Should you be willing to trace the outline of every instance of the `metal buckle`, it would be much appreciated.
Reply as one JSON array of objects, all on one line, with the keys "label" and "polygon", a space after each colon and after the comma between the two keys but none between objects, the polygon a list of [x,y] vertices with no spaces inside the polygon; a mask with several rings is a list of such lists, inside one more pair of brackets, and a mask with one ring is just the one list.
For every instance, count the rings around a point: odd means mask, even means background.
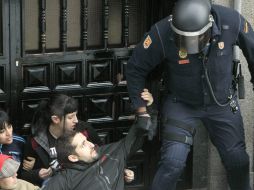
[{"label": "metal buckle", "polygon": [[192,137],[186,136],[185,137],[185,143],[191,145],[193,144],[193,140]]}]

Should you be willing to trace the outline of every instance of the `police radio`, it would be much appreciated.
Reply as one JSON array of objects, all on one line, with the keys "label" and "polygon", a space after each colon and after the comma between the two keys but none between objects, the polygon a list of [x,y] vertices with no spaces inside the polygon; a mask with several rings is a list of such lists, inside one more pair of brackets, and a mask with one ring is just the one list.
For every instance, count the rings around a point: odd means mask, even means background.
[{"label": "police radio", "polygon": [[[234,80],[233,84],[236,91],[238,88],[238,98],[240,99],[244,99],[245,97],[245,91],[244,80],[244,76],[242,75],[242,71],[240,61],[241,60],[235,59],[233,61],[233,74]],[[238,73],[238,69],[239,67],[239,71]]]},{"label": "police radio", "polygon": [[238,82],[238,95],[239,99],[244,99],[245,97],[245,91],[244,80],[244,76],[242,75],[241,64],[239,66]]}]

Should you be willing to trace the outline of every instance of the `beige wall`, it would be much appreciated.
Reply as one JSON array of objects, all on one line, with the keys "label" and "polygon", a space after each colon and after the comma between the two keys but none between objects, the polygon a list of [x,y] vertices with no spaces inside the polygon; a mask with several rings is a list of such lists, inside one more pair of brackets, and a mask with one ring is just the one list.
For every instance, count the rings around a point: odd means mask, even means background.
[{"label": "beige wall", "polygon": [[[250,82],[250,75],[247,67],[247,63],[240,50],[240,58],[242,65],[245,78],[245,83],[246,97],[244,100],[240,100],[240,105],[243,117],[245,127],[246,143],[248,152],[250,157],[251,169],[253,165],[253,138],[254,116],[254,93],[252,89],[253,87]],[[227,185],[225,173],[223,166],[221,164],[220,159],[217,152],[212,145],[209,148],[209,159],[208,164],[209,162],[208,171],[208,190],[223,190],[227,189]],[[252,25],[254,27],[254,0],[241,0],[241,13]],[[234,0],[213,0],[212,3],[219,4],[230,7],[233,7],[234,3]],[[253,173],[251,170],[251,180],[253,181]]]}]

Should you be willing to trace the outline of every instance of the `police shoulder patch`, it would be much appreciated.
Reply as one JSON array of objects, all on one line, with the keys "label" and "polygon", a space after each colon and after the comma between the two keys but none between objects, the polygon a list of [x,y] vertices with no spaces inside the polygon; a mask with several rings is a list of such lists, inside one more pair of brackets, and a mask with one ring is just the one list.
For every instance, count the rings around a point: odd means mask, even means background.
[{"label": "police shoulder patch", "polygon": [[148,49],[152,43],[152,40],[150,36],[148,35],[144,41],[143,43],[143,47],[146,49]]}]

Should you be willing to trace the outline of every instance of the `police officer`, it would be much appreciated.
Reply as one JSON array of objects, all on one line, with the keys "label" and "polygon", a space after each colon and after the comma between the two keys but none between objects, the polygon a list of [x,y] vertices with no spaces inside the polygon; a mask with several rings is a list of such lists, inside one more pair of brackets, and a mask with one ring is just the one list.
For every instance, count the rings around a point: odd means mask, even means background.
[{"label": "police officer", "polygon": [[202,0],[178,0],[173,9],[172,15],[156,23],[144,37],[143,41],[137,45],[127,65],[127,82],[129,94],[133,105],[137,113],[146,113],[145,102],[141,100],[140,95],[144,87],[146,78],[149,72],[160,63],[164,63],[164,71],[163,78],[166,90],[166,97],[163,102],[162,115],[162,135],[163,139],[161,151],[161,158],[160,163],[151,187],[152,190],[172,190],[176,188],[176,183],[185,166],[187,156],[190,150],[195,132],[195,128],[202,122],[209,134],[211,141],[215,146],[219,153],[226,170],[229,185],[232,190],[250,190],[249,177],[249,157],[246,150],[244,131],[242,117],[238,105],[235,87],[232,82],[234,78],[232,74],[233,64],[233,45],[238,45],[241,49],[247,61],[251,75],[251,82],[254,83],[254,33],[250,25],[244,17],[232,9],[217,5],[211,5],[208,1]]}]

